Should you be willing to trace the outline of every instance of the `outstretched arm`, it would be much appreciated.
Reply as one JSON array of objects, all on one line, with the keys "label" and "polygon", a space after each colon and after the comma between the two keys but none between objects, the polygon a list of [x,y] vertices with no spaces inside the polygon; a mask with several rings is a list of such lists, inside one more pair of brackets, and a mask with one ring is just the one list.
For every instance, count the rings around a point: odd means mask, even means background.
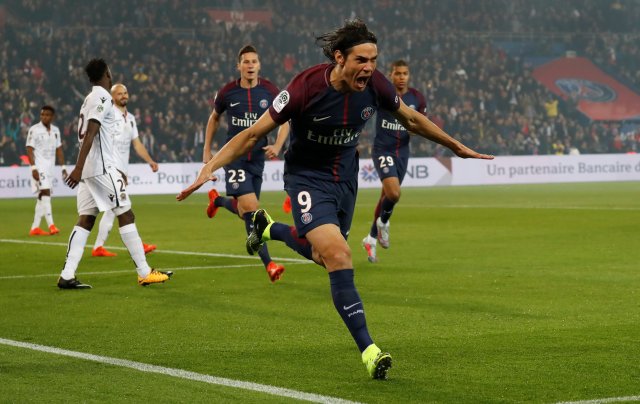
[{"label": "outstretched arm", "polygon": [[195,182],[181,192],[175,199],[182,201],[198,189],[205,183],[213,178],[212,175],[216,170],[232,162],[241,156],[249,152],[260,139],[278,126],[271,117],[267,110],[258,120],[255,124],[236,135],[217,152],[201,169]]},{"label": "outstretched arm", "polygon": [[263,150],[265,150],[265,154],[267,158],[272,159],[277,158],[280,152],[288,137],[290,128],[289,122],[286,122],[280,126],[278,130],[276,140],[274,144],[263,147]]},{"label": "outstretched arm", "polygon": [[405,128],[409,131],[427,139],[433,141],[446,147],[453,151],[456,155],[462,158],[493,159],[495,156],[479,153],[471,149],[449,135],[441,129],[426,117],[418,112],[409,107],[401,100],[401,106],[397,111],[393,113],[394,117],[400,121]]}]

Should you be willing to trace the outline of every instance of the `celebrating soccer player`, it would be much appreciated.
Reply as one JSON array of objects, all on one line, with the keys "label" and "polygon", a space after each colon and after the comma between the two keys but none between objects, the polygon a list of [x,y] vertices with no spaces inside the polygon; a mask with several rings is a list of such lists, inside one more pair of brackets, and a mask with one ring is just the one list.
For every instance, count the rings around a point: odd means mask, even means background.
[{"label": "celebrating soccer player", "polygon": [[347,21],[343,27],[319,36],[317,40],[330,62],[309,68],[298,74],[276,98],[269,109],[254,125],[238,134],[228,143],[204,166],[195,182],[176,197],[182,201],[210,179],[215,170],[241,156],[278,125],[290,121],[291,129],[289,146],[285,158],[285,188],[291,199],[295,228],[273,221],[264,210],[258,210],[254,216],[254,229],[247,240],[247,247],[250,252],[257,251],[265,240],[281,240],[300,254],[327,268],[333,303],[359,348],[363,362],[370,377],[384,380],[391,365],[391,356],[375,345],[367,329],[364,307],[355,286],[351,252],[346,240],[350,227],[356,201],[358,168],[357,145],[360,134],[367,120],[381,107],[389,111],[409,130],[447,147],[460,157],[489,159],[493,156],[478,153],[452,138],[421,114],[407,106],[396,93],[395,87],[375,68],[378,54],[376,37],[361,20]]},{"label": "celebrating soccer player", "polygon": [[[383,248],[389,248],[390,243],[389,238],[390,218],[395,204],[399,201],[401,193],[400,188],[407,169],[410,151],[410,135],[403,125],[388,111],[381,109],[377,111],[376,130],[372,154],[373,162],[379,177],[382,182],[382,194],[375,210],[373,223],[369,234],[363,239],[362,244],[367,253],[369,262],[377,262],[376,245],[378,240]],[[391,81],[403,102],[411,108],[426,116],[426,102],[424,96],[414,88],[407,87],[410,76],[408,64],[402,59],[392,62],[390,75]]]},{"label": "celebrating soccer player", "polygon": [[[267,109],[279,91],[271,82],[259,76],[260,66],[259,56],[255,47],[248,45],[239,50],[237,68],[240,73],[240,78],[226,84],[216,95],[213,109],[206,128],[203,158],[205,164],[212,158],[211,141],[220,124],[221,115],[226,111],[228,125],[227,142],[243,130],[251,126]],[[206,211],[209,218],[213,218],[219,207],[224,207],[244,220],[247,234],[251,232],[253,225],[252,218],[259,205],[259,201],[265,163],[265,154],[270,158],[277,156],[288,135],[289,125],[284,123],[279,130],[275,145],[267,145],[267,138],[260,139],[243,157],[225,167],[226,197],[220,196],[215,188],[209,191],[209,204]],[[271,258],[265,243],[258,252],[272,283],[277,281],[285,270],[284,266],[275,262]]]}]

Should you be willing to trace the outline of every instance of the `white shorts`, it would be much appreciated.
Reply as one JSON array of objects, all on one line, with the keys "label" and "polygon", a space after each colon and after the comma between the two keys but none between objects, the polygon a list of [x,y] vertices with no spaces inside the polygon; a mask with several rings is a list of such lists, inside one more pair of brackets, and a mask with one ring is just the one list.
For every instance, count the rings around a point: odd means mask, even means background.
[{"label": "white shorts", "polygon": [[42,169],[38,168],[38,170],[40,181],[35,181],[31,176],[31,188],[33,194],[38,193],[43,190],[52,190],[53,169]]},{"label": "white shorts", "polygon": [[121,174],[117,170],[113,169],[102,175],[85,179],[80,182],[77,197],[77,209],[79,215],[90,215],[97,216],[98,212],[103,212],[112,209],[117,216],[129,210],[131,206],[131,202],[127,192],[125,182]]}]

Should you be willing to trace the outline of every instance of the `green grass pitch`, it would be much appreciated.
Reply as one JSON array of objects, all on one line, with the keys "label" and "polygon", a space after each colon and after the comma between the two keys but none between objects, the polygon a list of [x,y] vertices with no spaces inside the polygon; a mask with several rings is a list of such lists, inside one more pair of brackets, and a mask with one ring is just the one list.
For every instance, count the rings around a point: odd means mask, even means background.
[{"label": "green grass pitch", "polygon": [[[62,234],[49,237],[28,237],[35,200],[0,200],[0,339],[18,341],[361,402],[554,402],[640,395],[640,190],[638,183],[571,184],[404,189],[391,221],[391,249],[378,249],[379,263],[370,265],[359,243],[368,230],[379,190],[361,190],[350,237],[357,285],[365,306],[369,330],[378,345],[392,354],[395,362],[387,381],[369,380],[355,345],[332,304],[326,271],[316,265],[289,262],[282,280],[272,285],[258,261],[245,255],[243,223],[221,208],[213,220],[205,216],[206,194],[198,194],[179,204],[172,195],[132,197],[137,226],[145,242],[157,244],[159,249],[147,257],[152,266],[176,271],[169,283],[142,288],[137,285],[135,271],[125,249],[113,258],[92,258],[88,248],[78,270],[79,279],[94,286],[90,291],[60,291],[54,286],[65,257],[67,237],[76,219],[75,198],[53,198],[54,219]],[[0,402],[291,402],[291,398],[206,383],[0,344]],[[281,211],[282,192],[264,193],[261,203],[277,221],[293,222]],[[299,258],[281,243],[268,244],[273,257]],[[115,225],[106,246],[123,247]],[[87,246],[95,240],[96,226]]]}]

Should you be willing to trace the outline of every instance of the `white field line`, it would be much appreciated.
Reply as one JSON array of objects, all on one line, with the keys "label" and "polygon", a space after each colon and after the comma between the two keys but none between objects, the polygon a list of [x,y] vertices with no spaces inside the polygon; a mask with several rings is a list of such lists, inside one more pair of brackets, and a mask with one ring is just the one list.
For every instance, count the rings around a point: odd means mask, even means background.
[{"label": "white field line", "polygon": [[[229,265],[207,266],[173,267],[175,268],[160,268],[164,271],[187,271],[192,270],[215,269],[238,268],[262,268],[263,266],[260,262],[255,264],[243,264]],[[54,274],[21,275],[0,276],[0,280],[11,279],[18,279],[46,277],[56,277],[60,275],[58,272]],[[102,275],[109,274],[132,273],[133,269],[129,269],[125,270],[115,270],[107,271],[87,272],[83,272],[82,275]],[[294,262],[287,265],[300,265],[305,263]]]},{"label": "white field line", "polygon": [[188,380],[197,381],[220,386],[236,388],[283,397],[312,402],[321,403],[354,403],[354,402],[334,397],[321,395],[256,383],[224,378],[173,368],[159,366],[132,361],[96,355],[73,351],[52,347],[0,338],[0,344],[70,357],[116,366],[128,368],[144,372],[160,374]]},{"label": "white field line", "polygon": [[592,207],[586,206],[572,206],[560,205],[556,206],[552,205],[517,205],[519,206],[509,205],[490,204],[484,205],[452,204],[442,205],[431,205],[426,201],[424,205],[410,204],[402,204],[403,207],[429,209],[429,208],[446,209],[514,209],[529,209],[552,210],[573,210],[596,211],[636,211],[640,210],[640,207],[610,207],[596,206]]},{"label": "white field line", "polygon": [[575,401],[559,402],[555,404],[601,404],[619,402],[635,402],[640,401],[640,395],[635,396],[617,397],[610,398],[592,399],[593,400]]},{"label": "white field line", "polygon": [[[230,254],[185,251],[156,249],[153,253],[155,254],[160,253],[180,255],[202,256],[215,257],[230,258],[245,259],[257,260],[261,259],[257,256]],[[29,244],[56,246],[62,246],[67,247],[67,243],[55,242],[49,242],[29,240],[7,239],[0,239],[0,243]],[[302,259],[278,257],[271,257],[275,260],[286,262],[311,263],[311,261]],[[108,249],[119,250],[126,250],[126,247],[112,246],[108,246]],[[85,249],[91,249],[91,246],[86,246]]]}]

